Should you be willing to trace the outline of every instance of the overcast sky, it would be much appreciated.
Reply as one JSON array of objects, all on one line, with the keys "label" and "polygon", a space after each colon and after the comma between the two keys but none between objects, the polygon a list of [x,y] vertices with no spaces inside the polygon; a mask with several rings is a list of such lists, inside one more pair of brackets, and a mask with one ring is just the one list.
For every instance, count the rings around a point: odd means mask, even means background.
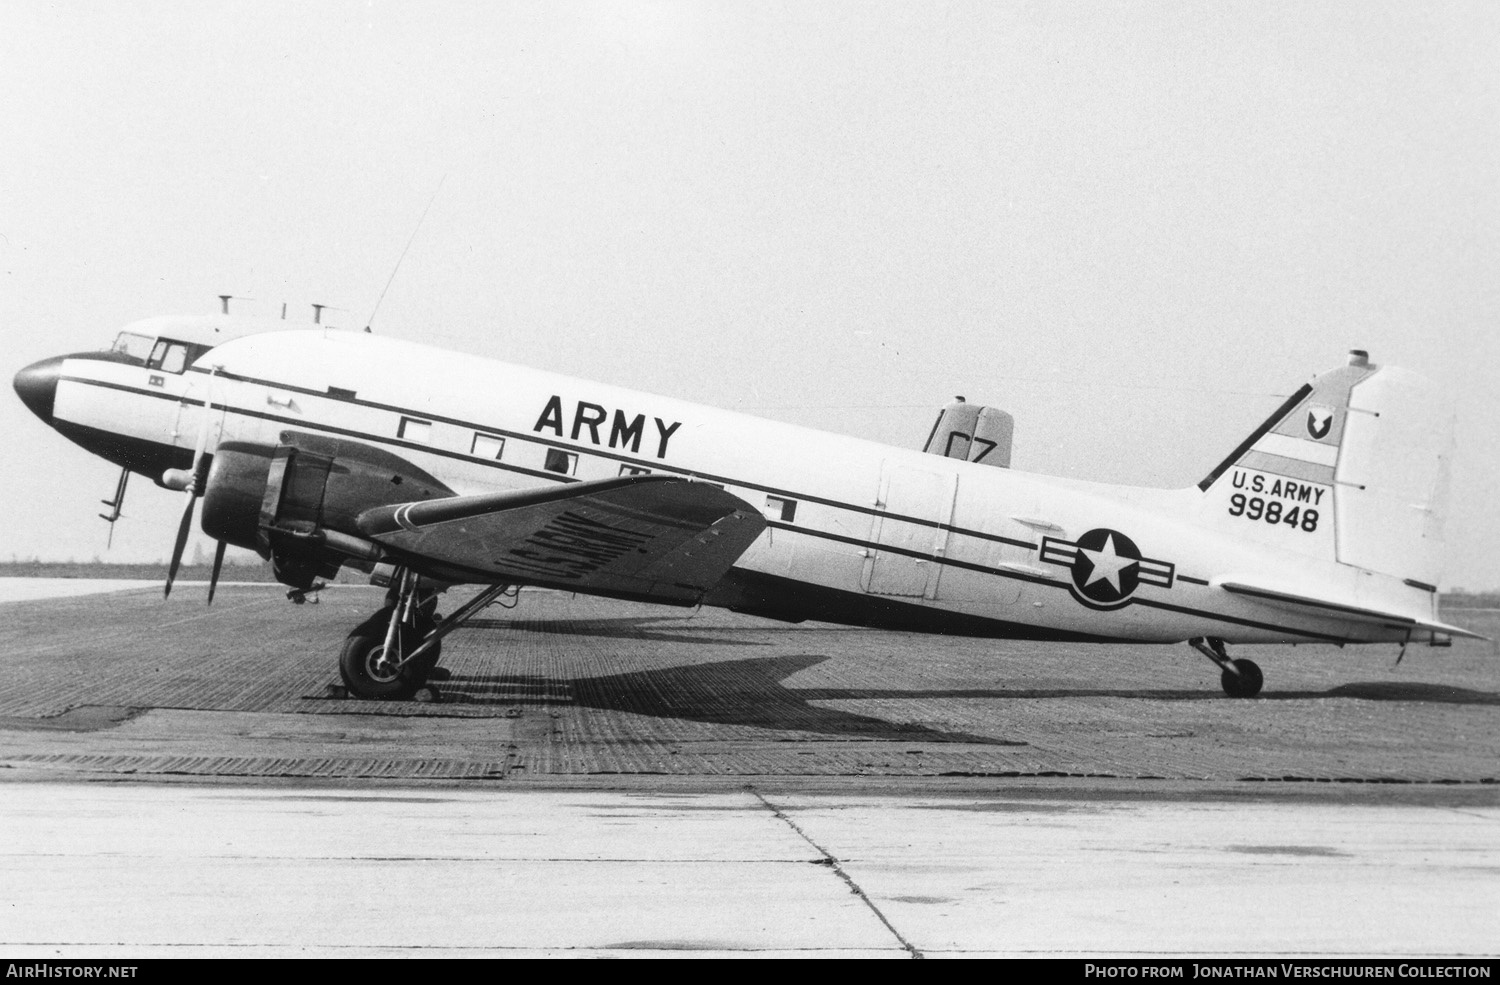
[{"label": "overcast sky", "polygon": [[[908,446],[921,445],[937,407],[958,392],[1016,415],[1015,467],[1101,481],[1182,487],[1196,481],[1309,375],[1342,364],[1351,346],[1444,382],[1456,400],[1459,438],[1445,587],[1500,588],[1500,402],[1494,383],[1500,347],[1500,3],[1198,3],[431,3],[3,2],[0,12],[0,329],[7,374],[43,356],[105,346],[121,324],[147,315],[214,312],[221,292],[249,298],[238,310],[269,315],[326,302],[340,324],[363,326],[427,203],[433,204],[374,319],[375,331]],[[114,470],[54,435],[8,393],[0,401],[6,467],[0,557],[145,560],[167,555],[181,499],[137,480],[109,554],[97,501],[113,492]]]}]

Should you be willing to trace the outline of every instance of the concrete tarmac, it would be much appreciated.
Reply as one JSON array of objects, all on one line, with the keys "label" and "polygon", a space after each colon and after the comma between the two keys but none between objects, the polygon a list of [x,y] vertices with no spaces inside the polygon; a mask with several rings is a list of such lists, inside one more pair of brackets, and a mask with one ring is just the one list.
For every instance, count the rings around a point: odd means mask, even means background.
[{"label": "concrete tarmac", "polygon": [[812,793],[760,789],[722,790],[361,789],[180,784],[44,782],[5,786],[2,953],[13,956],[591,956],[652,955],[1229,957],[1248,955],[1391,956],[1495,954],[1500,893],[1500,807],[1452,801],[1429,805],[1122,797],[1107,789]]},{"label": "concrete tarmac", "polygon": [[506,955],[1095,956],[1494,956],[1500,949],[1500,667],[1488,642],[1406,654],[1325,647],[1242,648],[1267,670],[1263,699],[1223,699],[1212,666],[1183,647],[1076,647],[887,634],[525,592],[515,612],[494,611],[445,643],[443,702],[378,704],[338,699],[333,657],[346,629],[379,601],[369,589],[325,593],[321,606],[288,607],[275,586],[224,587],[213,608],[146,589],[0,605],[0,855],[0,953],[22,957]]}]

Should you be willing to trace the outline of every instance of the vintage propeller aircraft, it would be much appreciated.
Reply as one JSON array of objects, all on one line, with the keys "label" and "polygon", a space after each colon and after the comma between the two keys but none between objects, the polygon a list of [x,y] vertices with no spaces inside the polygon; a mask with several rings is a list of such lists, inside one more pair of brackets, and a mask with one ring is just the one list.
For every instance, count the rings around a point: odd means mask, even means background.
[{"label": "vintage propeller aircraft", "polygon": [[[1220,667],[1228,695],[1254,697],[1263,685],[1258,666],[1226,655],[1226,643],[1446,643],[1468,631],[1439,622],[1436,601],[1453,418],[1427,380],[1352,353],[1347,363],[1300,387],[1195,487],[1163,490],[1095,484],[1010,470],[1010,416],[960,401],[942,410],[923,452],[896,448],[359,332],[224,316],[149,319],[126,326],[108,351],[58,356],[21,369],[13,385],[30,410],[71,441],[123,468],[114,515],[131,471],[186,494],[185,510],[167,578],[169,594],[200,498],[203,530],[219,542],[209,600],[227,543],[258,551],[297,598],[348,565],[388,588],[386,606],[351,631],[338,661],[349,692],[365,699],[407,699],[437,677],[442,638],[516,586],[540,586],[652,603],[714,606],[776,619],[1039,641],[1188,642]],[[482,588],[445,620],[435,614],[437,594],[461,583]]]}]

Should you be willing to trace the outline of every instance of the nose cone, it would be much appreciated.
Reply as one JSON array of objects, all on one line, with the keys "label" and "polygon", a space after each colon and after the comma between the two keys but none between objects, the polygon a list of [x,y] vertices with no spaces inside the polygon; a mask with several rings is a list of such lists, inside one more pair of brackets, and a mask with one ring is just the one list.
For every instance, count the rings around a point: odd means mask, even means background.
[{"label": "nose cone", "polygon": [[43,421],[51,423],[57,384],[64,357],[54,357],[31,364],[19,371],[14,378],[13,385],[22,402]]}]

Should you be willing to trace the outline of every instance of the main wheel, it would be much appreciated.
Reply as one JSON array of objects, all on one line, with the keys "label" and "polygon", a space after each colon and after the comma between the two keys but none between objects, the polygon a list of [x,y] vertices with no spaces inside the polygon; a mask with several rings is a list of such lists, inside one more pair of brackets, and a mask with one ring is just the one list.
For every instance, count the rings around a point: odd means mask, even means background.
[{"label": "main wheel", "polygon": [[1227,669],[1222,672],[1221,681],[1223,689],[1228,696],[1238,698],[1248,698],[1256,696],[1261,690],[1263,683],[1263,675],[1261,669],[1251,660],[1241,658],[1230,661],[1239,674],[1237,674]]},{"label": "main wheel", "polygon": [[[342,649],[339,662],[341,676],[350,693],[359,698],[379,700],[408,700],[424,682],[426,673],[410,665],[398,669],[384,660],[385,634],[377,636],[357,631],[348,637]],[[417,637],[404,627],[399,634],[400,651],[406,652],[417,644]]]},{"label": "main wheel", "polygon": [[385,630],[389,623],[393,610],[393,606],[387,605],[372,614],[349,632],[351,637],[357,635],[374,636],[379,635],[383,638]]}]

